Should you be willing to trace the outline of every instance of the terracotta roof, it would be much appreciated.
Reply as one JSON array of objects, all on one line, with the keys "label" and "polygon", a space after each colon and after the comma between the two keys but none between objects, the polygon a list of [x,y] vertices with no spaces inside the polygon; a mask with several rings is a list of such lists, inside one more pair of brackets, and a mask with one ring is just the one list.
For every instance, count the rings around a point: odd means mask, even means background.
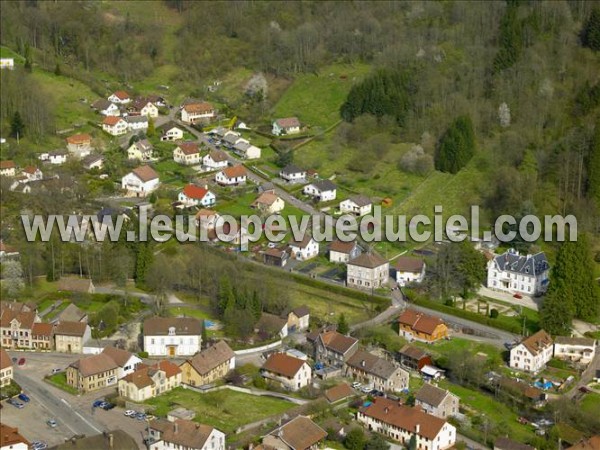
[{"label": "terracotta roof", "polygon": [[330,330],[332,331],[326,331],[320,334],[319,337],[322,341],[325,347],[338,353],[345,354],[351,348],[358,343],[358,340],[352,337],[343,335],[336,331]]},{"label": "terracotta roof", "polygon": [[29,449],[30,442],[26,439],[19,433],[18,428],[12,427],[6,424],[0,423],[0,446],[3,448],[12,448],[16,445],[20,443],[25,444]]},{"label": "terracotta roof", "polygon": [[121,90],[117,90],[119,91],[116,91],[112,94],[121,100],[125,100],[130,98],[129,94],[125,91]]},{"label": "terracotta roof", "polygon": [[298,127],[300,126],[300,122],[298,118],[296,117],[290,117],[286,118],[282,118],[275,120],[275,122],[279,127],[284,128],[289,128]]},{"label": "terracotta roof", "polygon": [[15,168],[16,166],[13,160],[6,160],[4,161],[0,161],[0,169],[6,169]]},{"label": "terracotta roof", "polygon": [[327,432],[307,417],[303,416],[298,416],[270,433],[270,435],[280,439],[288,445],[293,450],[305,450],[310,448],[327,437]]},{"label": "terracotta roof", "polygon": [[194,199],[200,200],[204,198],[209,191],[208,190],[208,189],[191,184],[189,184],[184,187],[183,192],[184,195],[189,198]]},{"label": "terracotta roof", "polygon": [[133,355],[131,352],[121,349],[114,347],[105,347],[101,353],[110,357],[119,367],[124,367]]},{"label": "terracotta roof", "polygon": [[148,336],[167,335],[169,334],[169,329],[173,327],[177,336],[187,335],[201,335],[202,331],[202,323],[200,320],[193,318],[177,318],[153,317],[145,320],[143,325],[144,335]]},{"label": "terracotta roof", "polygon": [[196,219],[198,219],[202,217],[207,217],[216,216],[217,214],[217,212],[212,210],[204,209],[200,209],[196,214]]},{"label": "terracotta roof", "polygon": [[159,178],[158,173],[151,167],[147,165],[143,165],[136,168],[131,171],[142,181],[145,182],[155,179]]},{"label": "terracotta roof", "polygon": [[417,347],[412,346],[408,344],[407,344],[401,348],[399,352],[399,354],[404,355],[412,359],[419,360],[428,356],[428,354],[422,350]]},{"label": "terracotta roof", "polygon": [[91,280],[86,278],[64,277],[58,281],[57,289],[60,291],[64,291],[81,292],[86,293],[89,289],[91,284]]},{"label": "terracotta roof", "polygon": [[371,374],[375,376],[386,380],[394,374],[398,368],[391,362],[368,352],[364,350],[358,350],[350,357],[346,363],[349,366]]},{"label": "terracotta roof", "polygon": [[182,108],[188,113],[200,113],[198,114],[208,113],[214,111],[214,109],[213,105],[207,102],[202,102],[198,103],[193,103],[187,104]]},{"label": "terracotta roof", "polygon": [[76,145],[88,143],[91,141],[91,136],[88,134],[77,134],[67,137],[66,139],[69,144],[74,144]]},{"label": "terracotta roof", "polygon": [[352,265],[372,269],[383,265],[388,264],[388,261],[376,253],[363,253],[357,257],[347,263],[350,265]]},{"label": "terracotta roof", "polygon": [[186,155],[191,155],[199,153],[199,148],[197,143],[193,142],[183,142],[178,145],[178,148]]},{"label": "terracotta roof", "polygon": [[74,336],[83,337],[86,331],[87,326],[88,326],[86,322],[60,321],[56,327],[55,331],[55,335],[59,335]]},{"label": "terracotta roof", "polygon": [[521,345],[522,343],[532,355],[537,355],[537,354],[553,344],[552,339],[548,333],[543,330],[539,330],[539,331],[521,341]]},{"label": "terracotta roof", "polygon": [[494,443],[494,449],[497,450],[535,450],[535,447],[522,443],[512,440],[506,437],[499,437]]},{"label": "terracotta roof", "polygon": [[342,399],[355,395],[354,391],[347,383],[342,383],[329,389],[324,392],[326,398],[331,404]]},{"label": "terracotta roof", "polygon": [[53,331],[54,327],[53,324],[47,323],[39,322],[33,324],[32,330],[31,332],[32,336],[41,336],[50,337],[53,335]]},{"label": "terracotta roof", "polygon": [[226,161],[228,160],[228,156],[225,152],[217,150],[212,150],[209,154],[210,158],[215,162],[221,162]]},{"label": "terracotta roof", "polygon": [[[444,420],[424,412],[419,408],[412,408],[405,405],[401,405],[397,402],[384,398],[379,397],[374,399],[372,404],[359,410],[362,414],[398,428],[432,440],[436,438],[446,423]],[[419,433],[415,432],[417,427],[419,427]]]},{"label": "terracotta roof", "polygon": [[103,125],[113,126],[120,122],[120,121],[124,120],[123,118],[116,116],[108,116],[106,117],[105,117],[102,123],[103,123]]},{"label": "terracotta roof", "polygon": [[231,166],[224,169],[223,172],[226,177],[230,178],[245,177],[246,175],[246,170],[244,166],[240,164],[239,165]]},{"label": "terracotta roof", "polygon": [[419,390],[415,396],[415,399],[421,402],[434,407],[438,407],[446,397],[449,392],[440,388],[436,387],[429,383],[425,383]]},{"label": "terracotta roof", "polygon": [[123,378],[124,381],[132,383],[139,389],[153,385],[154,381],[151,377],[159,370],[163,371],[167,379],[175,376],[181,372],[181,369],[175,364],[169,361],[164,360],[151,365],[141,364],[138,365],[136,370]]},{"label": "terracotta roof", "polygon": [[425,313],[418,312],[412,309],[407,309],[399,316],[398,321],[400,324],[409,326],[412,330],[427,334],[432,334],[438,325],[445,324],[440,318],[424,314]]},{"label": "terracotta roof", "polygon": [[235,355],[231,348],[223,341],[220,341],[212,346],[198,353],[192,358],[186,361],[201,375],[205,375],[214,369],[235,357]]},{"label": "terracotta roof", "polygon": [[263,192],[252,204],[252,206],[256,206],[261,205],[271,206],[280,197],[278,195],[270,192]]},{"label": "terracotta roof", "polygon": [[407,257],[401,256],[396,259],[395,266],[397,270],[402,272],[419,273],[421,272],[425,263],[422,259],[413,257]]},{"label": "terracotta roof", "polygon": [[345,242],[338,240],[334,240],[330,245],[328,250],[332,251],[345,254],[350,254],[352,251],[357,245],[358,244],[354,241],[349,242]]},{"label": "terracotta roof", "polygon": [[5,327],[10,327],[10,322],[16,319],[20,323],[20,327],[24,329],[31,329],[34,323],[35,323],[36,315],[35,311],[14,310],[5,308],[0,319],[0,326]]},{"label": "terracotta roof", "polygon": [[583,439],[573,446],[568,448],[567,450],[596,450],[600,449],[600,435],[596,435],[588,439]]},{"label": "terracotta roof", "polygon": [[138,97],[132,102],[131,107],[140,110],[147,106],[148,104],[152,104],[154,103],[147,98],[143,97]]},{"label": "terracotta roof", "polygon": [[285,353],[272,353],[260,369],[287,377],[294,377],[307,361],[296,358]]},{"label": "terracotta roof", "polygon": [[166,420],[158,420],[150,422],[150,428],[160,431],[161,435],[160,439],[166,442],[181,446],[184,448],[197,449],[202,449],[215,428],[211,426],[187,420],[180,419],[176,419],[174,423]]},{"label": "terracotta roof", "polygon": [[71,364],[70,367],[76,368],[84,378],[100,373],[109,371],[117,368],[120,366],[107,354],[101,353],[99,354],[79,359]]},{"label": "terracotta roof", "polygon": [[22,171],[29,174],[35,174],[37,170],[40,170],[37,167],[30,165],[26,167],[25,167]]},{"label": "terracotta roof", "polygon": [[0,347],[0,370],[7,368],[12,366],[12,361],[10,357],[4,348]]}]

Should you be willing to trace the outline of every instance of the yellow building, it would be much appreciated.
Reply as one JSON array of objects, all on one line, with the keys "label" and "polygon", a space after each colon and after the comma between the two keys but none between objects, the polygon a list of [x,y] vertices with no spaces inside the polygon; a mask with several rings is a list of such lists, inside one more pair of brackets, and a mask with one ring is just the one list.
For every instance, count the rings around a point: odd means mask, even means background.
[{"label": "yellow building", "polygon": [[197,354],[192,358],[185,361],[180,367],[182,371],[182,382],[194,386],[200,386],[212,383],[222,378],[231,370],[235,367],[235,354],[227,344],[223,341],[219,341],[218,343],[204,350]]}]

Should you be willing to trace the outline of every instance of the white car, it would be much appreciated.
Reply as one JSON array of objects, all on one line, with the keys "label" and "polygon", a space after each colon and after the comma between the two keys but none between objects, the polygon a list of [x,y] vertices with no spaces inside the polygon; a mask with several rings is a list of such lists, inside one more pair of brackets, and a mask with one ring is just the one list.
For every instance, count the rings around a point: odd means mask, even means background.
[{"label": "white car", "polygon": [[370,393],[372,389],[372,387],[368,386],[363,386],[360,390],[364,393]]},{"label": "white car", "polygon": [[124,415],[128,417],[132,417],[136,416],[137,412],[133,410],[126,410],[124,413]]},{"label": "white car", "polygon": [[359,382],[353,382],[352,385],[353,388],[356,389],[361,389],[359,388],[363,385]]}]

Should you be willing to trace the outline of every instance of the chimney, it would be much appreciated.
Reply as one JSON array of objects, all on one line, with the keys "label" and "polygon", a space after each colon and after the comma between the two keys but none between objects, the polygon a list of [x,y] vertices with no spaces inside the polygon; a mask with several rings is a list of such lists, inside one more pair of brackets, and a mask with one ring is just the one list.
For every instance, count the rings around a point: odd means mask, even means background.
[{"label": "chimney", "polygon": [[364,360],[361,361],[361,366],[364,367],[366,366],[366,361]]},{"label": "chimney", "polygon": [[384,408],[384,412],[386,415],[389,411],[389,408],[387,407]]},{"label": "chimney", "polygon": [[177,434],[178,432],[178,426],[177,422],[178,421],[174,422],[174,433]]},{"label": "chimney", "polygon": [[109,442],[109,447],[111,450],[114,446],[114,437],[112,433],[111,432],[108,436]]},{"label": "chimney", "polygon": [[206,183],[204,186],[204,189],[208,190],[208,186]]},{"label": "chimney", "polygon": [[420,424],[417,423],[415,427],[415,433],[418,434],[420,433]]}]

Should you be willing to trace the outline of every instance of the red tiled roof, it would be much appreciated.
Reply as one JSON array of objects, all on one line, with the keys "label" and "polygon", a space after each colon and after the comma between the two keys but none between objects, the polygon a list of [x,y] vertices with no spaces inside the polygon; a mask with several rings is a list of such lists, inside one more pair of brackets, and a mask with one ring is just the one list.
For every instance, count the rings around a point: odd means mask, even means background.
[{"label": "red tiled roof", "polygon": [[440,318],[424,314],[425,313],[418,312],[412,309],[407,309],[399,316],[398,321],[400,324],[405,325],[418,332],[429,334],[433,333],[438,325],[445,324]]},{"label": "red tiled roof", "polygon": [[76,145],[80,144],[89,143],[91,140],[91,136],[88,134],[78,134],[67,137],[66,139],[69,144],[76,144]]},{"label": "red tiled roof", "polygon": [[129,94],[126,91],[120,90],[116,91],[112,94],[121,100],[125,100],[130,98]]},{"label": "red tiled roof", "polygon": [[183,109],[187,111],[185,112],[192,113],[200,113],[198,114],[208,113],[214,111],[214,109],[213,105],[207,102],[201,102],[199,103],[191,103],[184,106]]},{"label": "red tiled roof", "polygon": [[298,127],[300,126],[300,122],[298,118],[296,117],[291,117],[287,118],[282,118],[278,119],[275,121],[279,127],[284,128],[291,128]]},{"label": "red tiled roof", "polygon": [[103,123],[103,125],[113,126],[120,122],[122,120],[124,120],[120,117],[116,116],[108,116],[106,117],[105,117],[102,123]]},{"label": "red tiled roof", "polygon": [[240,164],[238,165],[237,165],[225,168],[223,171],[226,177],[230,178],[234,178],[246,176],[246,170],[244,166]]},{"label": "red tiled roof", "polygon": [[326,331],[320,334],[320,337],[324,345],[329,349],[333,350],[338,353],[344,354],[358,342],[358,340],[352,337],[344,335],[336,331],[330,330],[331,331]]},{"label": "red tiled roof", "polygon": [[12,366],[12,362],[10,357],[6,351],[5,349],[0,347],[0,370],[2,370],[11,366]]},{"label": "red tiled roof", "polygon": [[132,170],[132,171],[141,181],[146,182],[155,179],[159,177],[158,173],[151,167],[147,165],[143,165]]},{"label": "red tiled roof", "polygon": [[37,322],[39,323],[34,323],[31,332],[32,336],[40,336],[51,337],[53,333],[53,324],[47,323]]},{"label": "red tiled roof", "polygon": [[189,198],[194,199],[200,200],[204,198],[209,191],[208,192],[208,189],[191,184],[189,184],[184,187],[183,192],[184,195]]},{"label": "red tiled roof", "polygon": [[87,322],[81,322],[61,321],[57,326],[55,330],[55,335],[63,335],[83,337],[87,328]]},{"label": "red tiled roof", "polygon": [[34,175],[38,169],[37,167],[31,165],[26,167],[23,170],[23,172]]},{"label": "red tiled roof", "polygon": [[339,400],[355,395],[355,393],[349,385],[345,383],[342,383],[329,389],[324,392],[325,396],[330,403],[333,403]]},{"label": "red tiled roof", "polygon": [[396,269],[401,272],[420,273],[422,270],[425,263],[422,259],[413,257],[404,257],[402,256],[397,258],[395,265]]},{"label": "red tiled roof", "polygon": [[7,160],[5,161],[0,161],[0,169],[6,169],[15,168],[16,166],[13,160]]},{"label": "red tiled roof", "polygon": [[199,148],[197,143],[193,142],[184,142],[180,144],[179,143],[178,148],[186,155],[191,155],[199,153]]},{"label": "red tiled roof", "polygon": [[288,377],[294,377],[306,362],[298,358],[293,357],[285,353],[275,353],[271,355],[263,365],[261,369],[274,373]]}]

